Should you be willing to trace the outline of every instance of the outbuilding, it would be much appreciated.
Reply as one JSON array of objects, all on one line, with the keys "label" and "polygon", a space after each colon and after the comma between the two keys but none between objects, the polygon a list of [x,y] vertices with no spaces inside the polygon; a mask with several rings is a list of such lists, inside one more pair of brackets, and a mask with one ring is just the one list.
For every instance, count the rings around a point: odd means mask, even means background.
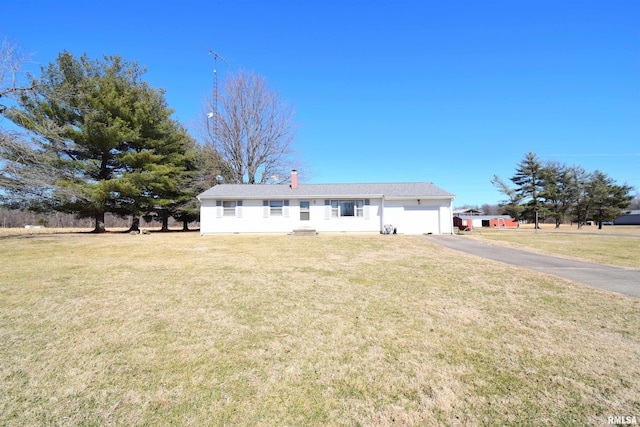
[{"label": "outbuilding", "polygon": [[292,171],[291,184],[218,184],[197,196],[201,204],[200,234],[231,233],[287,233],[299,230],[312,230],[316,232],[394,232],[402,234],[449,234],[453,233],[452,206],[455,196],[429,182],[405,183],[321,184],[298,184],[297,171]]},{"label": "outbuilding", "polygon": [[614,225],[640,225],[640,210],[633,210],[628,213],[615,219],[613,222]]},{"label": "outbuilding", "polygon": [[471,230],[474,228],[486,227],[495,228],[514,228],[518,227],[518,222],[508,215],[454,215],[453,222],[454,220],[454,226],[462,230]]}]

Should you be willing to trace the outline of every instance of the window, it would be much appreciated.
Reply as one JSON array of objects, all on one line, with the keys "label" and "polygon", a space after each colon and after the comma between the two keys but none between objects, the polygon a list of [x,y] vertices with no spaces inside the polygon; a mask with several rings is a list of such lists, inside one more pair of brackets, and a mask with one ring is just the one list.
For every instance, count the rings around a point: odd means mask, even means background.
[{"label": "window", "polygon": [[289,200],[264,200],[263,202],[264,212],[263,216],[266,218],[276,216],[289,217]]},{"label": "window", "polygon": [[227,217],[233,217],[242,218],[242,200],[225,200],[227,201],[220,200],[216,200],[216,217],[220,218],[224,216]]},{"label": "window", "polygon": [[301,201],[300,204],[300,220],[302,221],[306,221],[310,220],[310,202],[308,201]]},{"label": "window", "polygon": [[283,214],[283,201],[281,200],[270,200],[269,203],[270,212],[270,216],[282,216]]},{"label": "window", "polygon": [[369,200],[330,200],[331,212],[331,217],[364,217],[364,206],[369,204]]},{"label": "window", "polygon": [[332,200],[330,204],[331,206],[331,217],[334,218],[339,216],[339,201]]},{"label": "window", "polygon": [[223,201],[223,216],[236,216],[236,210],[237,202],[235,201]]}]

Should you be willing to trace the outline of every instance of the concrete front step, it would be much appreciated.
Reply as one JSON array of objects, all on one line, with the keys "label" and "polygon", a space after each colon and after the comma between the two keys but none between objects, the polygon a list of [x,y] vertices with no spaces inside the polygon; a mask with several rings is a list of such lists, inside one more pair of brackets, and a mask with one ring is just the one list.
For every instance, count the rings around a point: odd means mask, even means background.
[{"label": "concrete front step", "polygon": [[296,229],[295,231],[294,229],[292,234],[295,236],[313,236],[317,235],[317,233],[315,229]]}]

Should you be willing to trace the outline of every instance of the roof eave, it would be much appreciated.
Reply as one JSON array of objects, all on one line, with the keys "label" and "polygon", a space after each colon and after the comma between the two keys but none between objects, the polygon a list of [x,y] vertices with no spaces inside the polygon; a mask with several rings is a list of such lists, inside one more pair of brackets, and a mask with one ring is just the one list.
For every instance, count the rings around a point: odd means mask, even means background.
[{"label": "roof eave", "polygon": [[437,200],[448,199],[452,200],[455,199],[455,195],[408,195],[406,196],[385,196],[385,200],[406,200],[410,199],[423,200]]},{"label": "roof eave", "polygon": [[320,199],[343,198],[347,197],[357,199],[381,199],[385,196],[381,194],[346,194],[342,193],[330,194],[299,194],[292,193],[288,194],[275,194],[253,195],[219,195],[201,194],[197,196],[197,200],[226,199],[260,200],[277,198],[290,199]]}]

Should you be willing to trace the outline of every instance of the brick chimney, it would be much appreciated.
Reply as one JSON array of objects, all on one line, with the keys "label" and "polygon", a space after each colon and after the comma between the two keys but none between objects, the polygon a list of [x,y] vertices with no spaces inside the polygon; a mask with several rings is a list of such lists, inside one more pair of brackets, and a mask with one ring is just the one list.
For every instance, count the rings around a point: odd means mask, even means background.
[{"label": "brick chimney", "polygon": [[290,185],[291,189],[295,189],[294,190],[298,188],[298,175],[297,170],[293,169],[292,171],[291,169],[291,183]]}]

